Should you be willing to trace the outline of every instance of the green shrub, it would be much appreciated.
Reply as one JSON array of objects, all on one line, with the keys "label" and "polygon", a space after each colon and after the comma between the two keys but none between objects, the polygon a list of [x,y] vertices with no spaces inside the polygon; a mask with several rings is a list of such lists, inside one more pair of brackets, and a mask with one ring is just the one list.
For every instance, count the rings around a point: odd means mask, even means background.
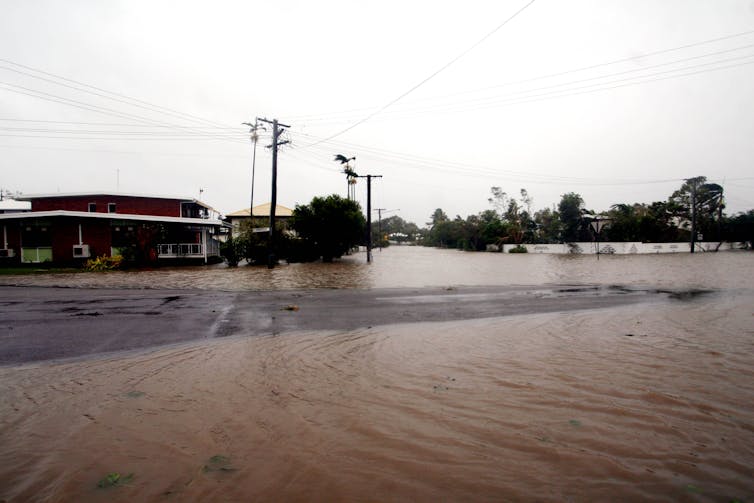
[{"label": "green shrub", "polygon": [[98,272],[115,270],[120,269],[123,263],[123,257],[121,256],[108,257],[103,255],[96,258],[87,260],[84,266],[84,269],[89,272]]},{"label": "green shrub", "polygon": [[246,254],[246,242],[241,238],[236,238],[234,239],[232,235],[229,235],[226,242],[222,243],[220,247],[220,253],[229,266],[233,267],[237,266],[241,258],[243,258]]},{"label": "green shrub", "polygon": [[528,249],[524,246],[522,245],[518,245],[508,251],[510,252],[508,253],[528,253]]}]

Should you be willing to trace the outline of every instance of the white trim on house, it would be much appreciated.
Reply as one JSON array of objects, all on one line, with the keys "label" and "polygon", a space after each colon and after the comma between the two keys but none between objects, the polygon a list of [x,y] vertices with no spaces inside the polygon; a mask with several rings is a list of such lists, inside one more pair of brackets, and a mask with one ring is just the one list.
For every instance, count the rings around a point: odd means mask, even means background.
[{"label": "white trim on house", "polygon": [[219,220],[214,220],[198,218],[173,217],[165,216],[113,213],[71,211],[65,210],[52,210],[50,211],[42,211],[6,214],[0,214],[0,220],[13,220],[56,217],[67,217],[88,218],[118,220],[126,220],[154,222],[176,223],[209,227],[222,226],[230,227],[226,223]]}]

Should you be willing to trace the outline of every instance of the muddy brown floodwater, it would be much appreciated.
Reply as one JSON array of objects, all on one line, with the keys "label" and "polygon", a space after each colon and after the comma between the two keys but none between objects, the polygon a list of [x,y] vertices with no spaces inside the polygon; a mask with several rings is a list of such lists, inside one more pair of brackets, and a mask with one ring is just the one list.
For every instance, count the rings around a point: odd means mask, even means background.
[{"label": "muddy brown floodwater", "polygon": [[[141,351],[0,367],[0,501],[754,501],[754,253],[731,253],[661,256],[579,257],[473,254],[415,248],[394,248],[375,253],[375,263],[367,267],[359,254],[338,264],[284,266],[276,270],[208,268],[94,275],[7,277],[1,283],[96,287],[244,290],[323,288],[417,288],[433,286],[595,284],[678,290],[689,293],[611,307],[451,321],[377,325],[349,330],[303,330],[276,336],[251,334],[204,340]],[[121,474],[121,481],[103,489],[97,484],[112,471]]]}]

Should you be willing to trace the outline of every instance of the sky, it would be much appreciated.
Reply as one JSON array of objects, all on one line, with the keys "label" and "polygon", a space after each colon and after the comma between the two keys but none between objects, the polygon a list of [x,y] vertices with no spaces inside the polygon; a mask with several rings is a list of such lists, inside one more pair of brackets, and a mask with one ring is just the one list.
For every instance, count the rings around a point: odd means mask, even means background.
[{"label": "sky", "polygon": [[[271,131],[262,131],[255,151],[246,123],[263,117],[286,125],[278,157],[278,203],[291,207],[331,193],[347,196],[346,178],[334,154],[356,157],[351,166],[360,175],[382,175],[372,181],[372,207],[424,226],[436,208],[464,217],[492,208],[488,201],[492,185],[516,196],[523,187],[533,199],[533,210],[555,206],[563,193],[580,193],[587,208],[600,212],[615,204],[666,200],[688,177],[703,176],[724,186],[728,215],[754,207],[754,0],[469,0],[465,2],[396,1],[195,1],[3,0],[0,23],[0,189],[27,194],[101,191],[198,197],[224,214],[250,207],[252,167],[255,206],[271,198]],[[366,208],[366,179],[356,187],[357,200]]]}]

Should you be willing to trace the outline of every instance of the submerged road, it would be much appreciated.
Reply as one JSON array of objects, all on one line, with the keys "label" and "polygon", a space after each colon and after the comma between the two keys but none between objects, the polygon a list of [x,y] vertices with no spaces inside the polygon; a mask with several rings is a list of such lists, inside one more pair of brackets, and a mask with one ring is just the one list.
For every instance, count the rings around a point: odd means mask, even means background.
[{"label": "submerged road", "polygon": [[485,318],[522,314],[591,309],[684,296],[689,293],[593,286],[507,287],[467,287],[412,289],[326,290],[238,292],[193,290],[127,289],[94,289],[39,287],[0,287],[0,364],[14,364],[146,348],[213,337],[272,335],[307,330],[349,330],[388,324]]}]

